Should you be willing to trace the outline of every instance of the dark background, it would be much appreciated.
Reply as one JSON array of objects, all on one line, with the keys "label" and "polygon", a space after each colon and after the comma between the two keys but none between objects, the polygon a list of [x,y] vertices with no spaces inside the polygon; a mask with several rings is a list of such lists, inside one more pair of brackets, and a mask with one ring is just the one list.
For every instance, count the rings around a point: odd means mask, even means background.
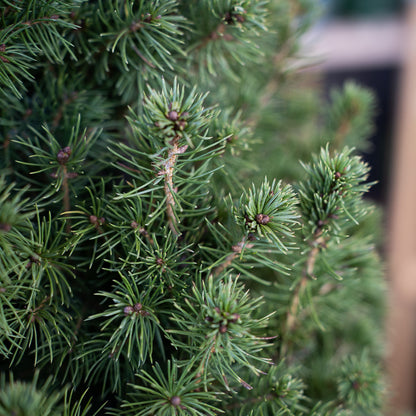
[{"label": "dark background", "polygon": [[[324,85],[327,96],[332,88],[342,86],[346,80],[352,79],[361,85],[369,88],[375,93],[377,102],[376,126],[374,135],[371,139],[372,147],[371,151],[363,156],[372,168],[370,180],[378,182],[371,190],[370,197],[383,205],[387,202],[392,150],[392,139],[394,131],[394,120],[397,97],[397,90],[400,71],[400,63],[395,64],[384,67],[376,66],[372,68],[367,66],[362,69],[358,67],[351,70],[327,70],[323,75]],[[323,0],[324,19],[361,19],[385,16],[403,16],[405,0]]]}]

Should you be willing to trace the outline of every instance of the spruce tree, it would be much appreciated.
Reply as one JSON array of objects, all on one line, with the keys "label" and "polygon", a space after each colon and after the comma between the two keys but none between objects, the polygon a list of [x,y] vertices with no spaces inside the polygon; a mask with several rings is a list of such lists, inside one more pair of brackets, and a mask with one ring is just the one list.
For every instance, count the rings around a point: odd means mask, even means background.
[{"label": "spruce tree", "polygon": [[299,39],[316,15],[312,2],[305,0],[25,0],[2,0],[0,38],[0,133],[2,143],[0,161],[0,415],[135,415],[139,416],[208,415],[325,415],[381,415],[385,390],[380,368],[384,281],[373,235],[379,224],[379,211],[363,198],[368,189],[368,166],[357,153],[367,147],[375,101],[369,92],[352,83],[332,93],[330,105],[323,102],[311,76],[300,71]]}]

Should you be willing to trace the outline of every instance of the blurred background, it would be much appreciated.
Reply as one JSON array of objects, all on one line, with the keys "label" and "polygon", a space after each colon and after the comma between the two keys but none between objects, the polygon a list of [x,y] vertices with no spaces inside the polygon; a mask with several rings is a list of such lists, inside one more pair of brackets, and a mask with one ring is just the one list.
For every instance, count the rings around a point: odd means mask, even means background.
[{"label": "blurred background", "polygon": [[405,2],[400,0],[321,0],[322,16],[319,22],[304,39],[304,49],[311,58],[318,61],[314,68],[323,75],[324,89],[327,94],[333,87],[341,87],[346,80],[353,79],[363,86],[370,88],[377,97],[377,107],[376,130],[372,140],[372,149],[365,157],[372,167],[372,180],[378,180],[377,184],[373,187],[371,197],[380,203],[387,204],[389,172],[391,164],[391,149],[396,108],[398,97],[399,76],[402,66],[404,51],[406,12]]},{"label": "blurred background", "polygon": [[373,91],[377,99],[376,130],[371,140],[373,149],[363,156],[372,167],[372,177],[377,183],[373,188],[370,197],[383,207],[385,214],[385,240],[382,244],[388,282],[388,299],[389,305],[386,318],[386,377],[390,392],[385,414],[389,416],[416,415],[416,106],[416,1],[386,0],[321,0],[323,13],[321,19],[304,38],[303,52],[317,63],[312,68],[323,78],[324,92],[328,97],[331,88],[343,86],[344,82],[351,79]]}]

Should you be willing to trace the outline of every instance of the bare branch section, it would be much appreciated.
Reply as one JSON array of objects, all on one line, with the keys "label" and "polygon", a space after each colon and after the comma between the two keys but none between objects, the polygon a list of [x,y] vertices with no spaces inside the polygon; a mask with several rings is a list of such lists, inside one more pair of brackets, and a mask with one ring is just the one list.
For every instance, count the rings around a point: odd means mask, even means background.
[{"label": "bare branch section", "polygon": [[173,181],[173,174],[175,165],[177,160],[177,156],[185,152],[188,146],[186,145],[179,147],[179,142],[180,136],[176,135],[170,143],[172,146],[168,152],[168,156],[167,160],[163,162],[164,170],[159,172],[160,175],[164,175],[165,181],[164,185],[164,189],[166,197],[166,209],[168,220],[169,229],[170,228],[174,235],[178,235],[179,233],[177,229],[177,221],[174,212],[175,201],[173,196],[173,192],[175,192]]},{"label": "bare branch section", "polygon": [[246,244],[246,237],[243,237],[242,240],[235,245],[232,246],[232,250],[233,252],[228,255],[225,259],[223,263],[222,263],[214,269],[213,273],[214,277],[219,275],[232,264],[232,262],[242,251],[244,247],[249,248],[253,247],[253,245],[251,244]]},{"label": "bare branch section", "polygon": [[306,287],[309,278],[313,276],[314,268],[317,256],[320,250],[325,244],[325,239],[320,235],[321,233],[319,230],[315,235],[315,237],[311,244],[312,248],[309,252],[302,275],[302,277],[295,289],[291,304],[288,311],[285,326],[285,332],[286,334],[290,332],[295,328],[297,319],[297,314],[300,302],[300,299]]},{"label": "bare branch section", "polygon": [[[66,165],[71,155],[72,151],[71,147],[67,146],[60,150],[57,155],[57,160],[62,167],[62,178],[63,200],[63,205],[64,215],[69,215],[66,213],[70,211],[70,197],[68,179],[71,175],[69,173]],[[68,233],[71,231],[71,228],[69,220],[67,220],[66,229]]]}]

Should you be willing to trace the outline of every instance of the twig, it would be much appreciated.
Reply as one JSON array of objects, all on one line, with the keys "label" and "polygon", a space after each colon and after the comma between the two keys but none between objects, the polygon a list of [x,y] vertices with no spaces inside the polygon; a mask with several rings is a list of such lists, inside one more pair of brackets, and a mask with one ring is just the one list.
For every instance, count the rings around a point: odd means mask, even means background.
[{"label": "twig", "polygon": [[[61,167],[63,168],[63,172],[62,185],[64,194],[63,195],[63,201],[64,215],[69,215],[66,213],[70,211],[70,198],[69,191],[68,178],[68,174],[66,164]],[[71,230],[71,226],[69,221],[67,218],[66,231],[69,234]]]},{"label": "twig", "polygon": [[246,244],[246,237],[243,237],[242,240],[232,247],[233,252],[228,255],[220,265],[216,267],[213,271],[213,275],[216,276],[220,275],[223,271],[231,265],[233,260],[241,253],[244,247],[249,248],[250,248],[254,245],[250,244]]},{"label": "twig", "polygon": [[165,180],[164,189],[166,197],[166,202],[167,208],[166,208],[168,220],[168,224],[174,235],[178,235],[179,233],[177,229],[177,222],[174,211],[175,202],[172,191],[174,191],[173,182],[173,173],[177,158],[178,155],[184,153],[188,146],[186,145],[179,148],[179,140],[180,136],[176,135],[170,143],[172,146],[168,152],[168,156],[167,160],[163,164],[164,170],[159,172],[160,175],[164,174]]},{"label": "twig", "polygon": [[134,44],[133,43],[132,48],[135,52],[146,64],[152,68],[156,68],[156,66],[146,58]]},{"label": "twig", "polygon": [[344,142],[347,135],[350,131],[351,129],[351,125],[350,120],[346,119],[344,119],[341,123],[336,131],[334,138],[334,148],[337,149],[341,148],[343,143]]},{"label": "twig", "polygon": [[139,230],[140,234],[144,236],[148,241],[151,245],[154,245],[154,241],[152,237],[150,235],[147,230],[145,230],[142,226]]},{"label": "twig", "polygon": [[42,309],[51,298],[51,296],[46,296],[41,302],[38,306],[33,309],[30,309],[30,313],[31,313],[29,320],[32,323],[36,321],[38,319],[37,312]]},{"label": "twig", "polygon": [[218,276],[219,275],[227,268],[231,265],[232,261],[236,258],[238,254],[237,252],[233,252],[226,257],[223,263],[222,263],[217,267],[215,268],[213,272],[214,276]]},{"label": "twig", "polygon": [[[309,252],[303,271],[301,280],[299,282],[294,291],[293,297],[287,315],[284,329],[284,333],[287,334],[291,332],[296,325],[297,319],[297,313],[300,303],[300,299],[303,294],[308,282],[309,278],[312,277],[317,256],[319,253],[321,247],[324,246],[325,242],[324,238],[321,235],[321,230],[318,229],[313,240],[311,244],[312,248]],[[284,355],[287,351],[287,345],[282,347],[282,354]]]}]

